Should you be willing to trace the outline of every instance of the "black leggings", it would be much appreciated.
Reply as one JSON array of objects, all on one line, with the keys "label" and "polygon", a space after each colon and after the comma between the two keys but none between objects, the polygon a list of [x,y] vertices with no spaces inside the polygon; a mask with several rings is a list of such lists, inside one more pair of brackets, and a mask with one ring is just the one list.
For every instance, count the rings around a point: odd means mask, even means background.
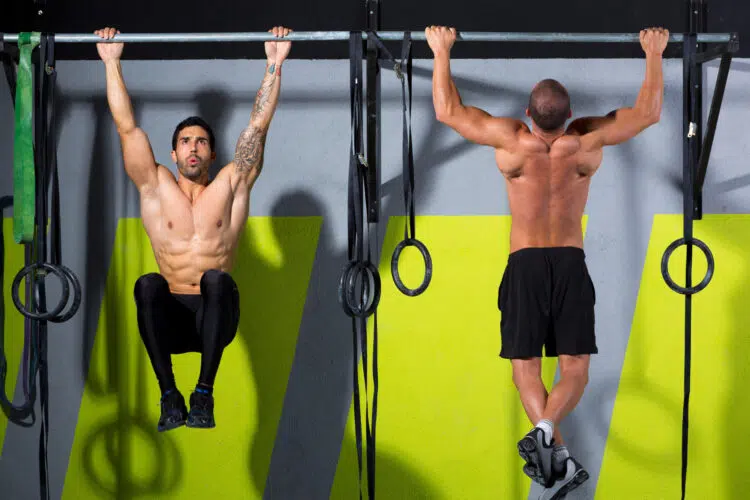
[{"label": "black leggings", "polygon": [[239,293],[235,282],[229,274],[216,270],[205,271],[200,282],[200,295],[184,295],[171,293],[166,279],[158,273],[146,274],[137,280],[134,291],[137,308],[139,330],[158,380],[162,392],[174,388],[175,384],[170,355],[196,351],[202,353],[199,383],[211,387],[214,382],[224,348],[234,339],[239,321]]}]

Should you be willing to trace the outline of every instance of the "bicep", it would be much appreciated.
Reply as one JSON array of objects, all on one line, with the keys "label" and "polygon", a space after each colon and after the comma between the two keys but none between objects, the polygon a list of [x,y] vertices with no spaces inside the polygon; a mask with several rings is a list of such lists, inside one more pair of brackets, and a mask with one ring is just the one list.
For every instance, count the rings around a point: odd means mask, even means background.
[{"label": "bicep", "polygon": [[157,166],[151,146],[146,134],[141,128],[136,128],[131,131],[120,135],[122,149],[125,169],[128,175],[139,190],[146,188],[155,188],[158,182],[157,175]]},{"label": "bicep", "polygon": [[497,148],[507,148],[510,143],[515,140],[522,125],[520,121],[515,119],[494,117],[479,108],[467,106],[462,108],[453,115],[442,121],[458,132],[462,136],[472,142]]}]

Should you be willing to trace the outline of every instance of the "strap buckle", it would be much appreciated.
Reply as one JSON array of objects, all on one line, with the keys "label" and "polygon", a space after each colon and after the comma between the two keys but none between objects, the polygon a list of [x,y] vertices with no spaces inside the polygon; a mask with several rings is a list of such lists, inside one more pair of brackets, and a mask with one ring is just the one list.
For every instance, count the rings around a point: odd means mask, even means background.
[{"label": "strap buckle", "polygon": [[394,71],[396,75],[399,80],[403,81],[404,77],[402,66],[402,63],[395,63],[394,66]]},{"label": "strap buckle", "polygon": [[368,164],[366,159],[363,153],[358,153],[357,156],[357,158],[361,166],[365,167],[363,168],[368,168]]}]

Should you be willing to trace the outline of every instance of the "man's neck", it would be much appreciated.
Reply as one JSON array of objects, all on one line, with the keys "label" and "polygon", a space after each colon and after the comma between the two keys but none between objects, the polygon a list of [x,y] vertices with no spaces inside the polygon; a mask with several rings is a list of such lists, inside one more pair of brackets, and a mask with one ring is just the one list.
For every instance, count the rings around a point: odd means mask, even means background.
[{"label": "man's neck", "polygon": [[183,193],[184,193],[191,203],[193,203],[206,187],[208,183],[207,177],[202,177],[195,181],[190,180],[180,174],[178,178],[178,185]]},{"label": "man's neck", "polygon": [[543,141],[549,147],[551,147],[552,143],[564,135],[565,135],[565,128],[563,127],[553,131],[546,131],[539,128],[536,124],[532,122],[532,126],[531,130],[533,135],[534,135]]}]

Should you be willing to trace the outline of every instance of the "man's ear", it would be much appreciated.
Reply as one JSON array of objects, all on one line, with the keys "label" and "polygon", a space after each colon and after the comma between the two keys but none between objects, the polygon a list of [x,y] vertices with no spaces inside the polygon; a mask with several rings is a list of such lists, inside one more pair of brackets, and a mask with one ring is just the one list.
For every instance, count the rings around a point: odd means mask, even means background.
[{"label": "man's ear", "polygon": [[177,158],[176,153],[173,149],[171,152],[171,157],[173,161],[176,165],[177,162]]}]

